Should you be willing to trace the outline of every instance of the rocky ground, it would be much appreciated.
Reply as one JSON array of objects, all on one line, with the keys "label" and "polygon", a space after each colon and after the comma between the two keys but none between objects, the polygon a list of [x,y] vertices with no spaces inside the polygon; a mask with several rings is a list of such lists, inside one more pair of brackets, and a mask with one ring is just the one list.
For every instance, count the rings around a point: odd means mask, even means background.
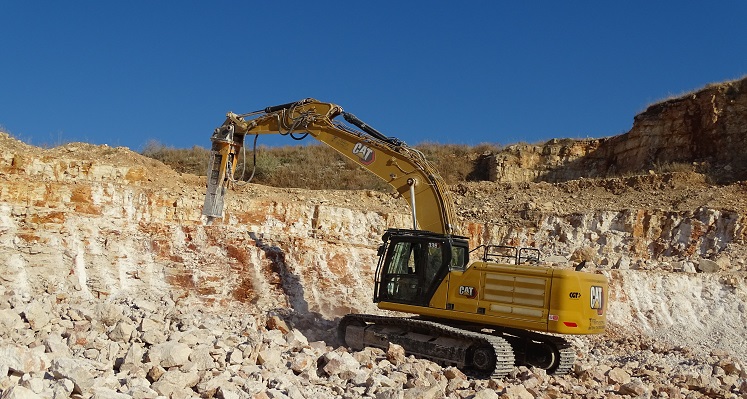
[{"label": "rocky ground", "polygon": [[734,398],[747,396],[747,372],[741,362],[728,353],[716,350],[705,356],[695,356],[687,349],[641,337],[616,335],[613,331],[603,337],[574,340],[580,358],[571,374],[563,376],[549,376],[541,370],[518,367],[506,378],[487,380],[470,379],[457,369],[406,356],[400,347],[392,344],[387,351],[369,348],[356,352],[321,341],[310,342],[302,333],[275,315],[251,315],[239,306],[222,307],[206,306],[193,296],[140,297],[115,300],[85,300],[75,295],[41,295],[33,297],[6,291],[0,298],[0,385],[3,398],[57,398],[80,397],[105,398],[211,397],[224,398],[443,398],[478,398],[647,397],[688,398],[701,397]]},{"label": "rocky ground", "polygon": [[608,332],[602,336],[570,338],[579,357],[575,369],[566,376],[548,376],[543,371],[518,367],[504,379],[475,381],[457,370],[403,355],[400,348],[354,352],[343,348],[334,336],[335,319],[347,311],[376,312],[370,302],[371,272],[377,241],[384,227],[403,225],[408,219],[404,203],[392,194],[368,191],[353,192],[280,189],[249,185],[231,193],[225,224],[206,228],[199,216],[204,183],[201,177],[177,174],[164,165],[124,149],[76,143],[45,150],[2,135],[0,143],[0,398],[73,397],[134,398],[295,398],[540,398],[593,397],[747,398],[747,315],[747,274],[745,245],[747,208],[747,183],[716,185],[698,173],[645,174],[606,179],[582,179],[561,183],[465,183],[453,187],[460,225],[474,245],[491,240],[537,245],[561,268],[570,260],[588,259],[611,280]]}]

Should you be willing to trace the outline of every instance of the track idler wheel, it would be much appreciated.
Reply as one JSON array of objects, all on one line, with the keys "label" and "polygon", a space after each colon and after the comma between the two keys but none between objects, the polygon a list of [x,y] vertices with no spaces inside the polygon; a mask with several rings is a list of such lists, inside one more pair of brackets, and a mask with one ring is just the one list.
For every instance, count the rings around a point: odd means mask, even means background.
[{"label": "track idler wheel", "polygon": [[495,351],[492,346],[482,346],[475,349],[472,353],[471,359],[472,365],[475,369],[481,372],[493,372],[496,366],[496,360]]},{"label": "track idler wheel", "polygon": [[546,370],[551,371],[557,368],[559,360],[557,349],[552,345],[545,342],[532,342],[527,349],[526,362],[529,365]]}]

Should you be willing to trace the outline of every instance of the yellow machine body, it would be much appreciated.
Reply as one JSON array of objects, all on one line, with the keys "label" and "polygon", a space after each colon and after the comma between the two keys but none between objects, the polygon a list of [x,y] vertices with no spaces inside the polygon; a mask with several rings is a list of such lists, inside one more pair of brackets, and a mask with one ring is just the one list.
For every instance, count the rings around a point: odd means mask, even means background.
[{"label": "yellow machine body", "polygon": [[511,265],[481,262],[476,262],[463,271],[451,270],[438,287],[430,302],[428,307],[383,301],[377,305],[382,309],[413,313],[440,319],[449,319],[489,326],[500,326],[563,334],[599,334],[604,332],[606,321],[606,308],[608,285],[607,278],[599,274],[531,265]]}]

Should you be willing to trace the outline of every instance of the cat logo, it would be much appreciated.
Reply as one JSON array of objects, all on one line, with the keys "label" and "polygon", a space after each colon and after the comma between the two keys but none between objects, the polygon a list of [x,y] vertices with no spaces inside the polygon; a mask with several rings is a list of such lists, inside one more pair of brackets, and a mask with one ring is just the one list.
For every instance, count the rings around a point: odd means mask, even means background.
[{"label": "cat logo", "polygon": [[474,287],[468,286],[460,286],[459,289],[459,294],[467,297],[471,299],[476,297],[477,295],[477,291]]},{"label": "cat logo", "polygon": [[597,313],[601,315],[603,311],[603,288],[599,286],[592,286],[590,293],[591,298],[590,303],[591,308],[597,310]]},{"label": "cat logo", "polygon": [[363,164],[368,165],[372,163],[375,159],[375,152],[370,148],[362,143],[356,143],[353,148],[352,153],[358,157]]}]

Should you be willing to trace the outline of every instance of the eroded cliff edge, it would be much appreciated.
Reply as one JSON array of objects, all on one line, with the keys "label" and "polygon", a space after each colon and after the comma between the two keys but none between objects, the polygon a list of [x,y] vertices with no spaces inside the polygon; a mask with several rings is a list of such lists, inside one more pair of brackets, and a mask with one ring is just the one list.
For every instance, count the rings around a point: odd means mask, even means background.
[{"label": "eroded cliff edge", "polygon": [[560,182],[584,178],[614,177],[648,170],[657,171],[672,169],[697,171],[706,175],[716,182],[729,183],[747,179],[747,77],[734,81],[715,84],[682,96],[666,100],[652,105],[635,117],[631,130],[621,135],[599,139],[574,140],[570,139],[554,139],[540,145],[519,144],[509,146],[502,152],[486,156],[484,165],[489,169],[490,180],[500,182]]}]

